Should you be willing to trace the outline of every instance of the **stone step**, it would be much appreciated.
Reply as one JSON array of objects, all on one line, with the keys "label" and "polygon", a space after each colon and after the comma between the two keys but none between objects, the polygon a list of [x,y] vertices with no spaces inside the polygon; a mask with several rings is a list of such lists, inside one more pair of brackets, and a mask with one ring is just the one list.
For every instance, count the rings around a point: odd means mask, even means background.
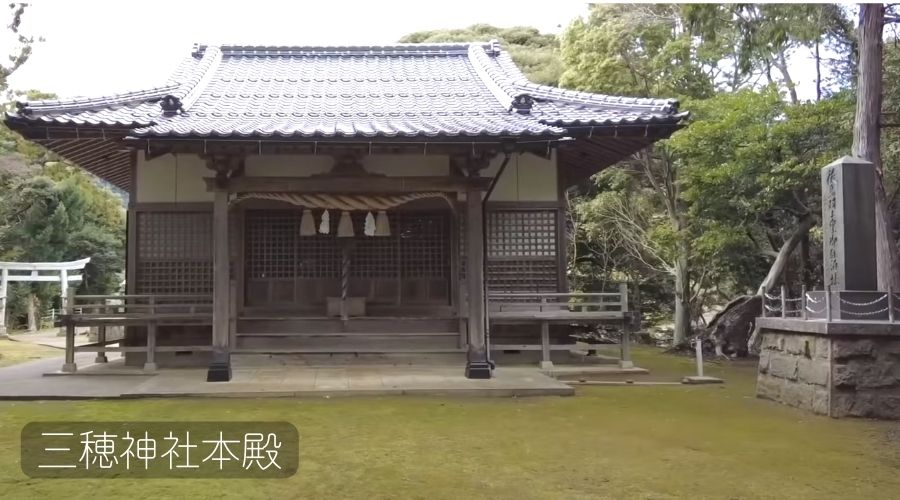
[{"label": "stone step", "polygon": [[435,332],[390,334],[386,333],[337,332],[286,332],[282,333],[242,333],[236,335],[236,347],[240,349],[314,349],[318,351],[339,352],[403,352],[407,350],[420,350],[425,351],[455,349],[459,348],[459,334],[455,332]]},{"label": "stone step", "polygon": [[313,348],[315,347],[303,348],[276,347],[268,348],[254,348],[238,347],[232,352],[242,354],[354,354],[413,354],[420,353],[424,354],[433,353],[463,353],[466,349],[460,348],[362,348],[357,347],[343,348],[328,347],[324,348]]},{"label": "stone step", "polygon": [[345,322],[337,318],[315,317],[267,316],[263,317],[240,317],[237,322],[237,332],[272,333],[311,332],[330,333],[346,333],[350,332],[369,333],[420,333],[427,332],[442,333],[459,331],[459,320],[455,318],[409,318],[375,317],[351,318]]},{"label": "stone step", "polygon": [[445,366],[464,367],[466,362],[466,354],[462,350],[449,352],[394,352],[390,353],[368,352],[359,353],[331,352],[324,353],[307,350],[300,352],[293,352],[289,350],[283,350],[272,352],[249,352],[238,350],[232,356],[233,368],[271,368],[275,366],[338,366],[342,367],[360,365],[415,366]]},{"label": "stone step", "polygon": [[459,332],[362,332],[352,331],[350,332],[241,332],[236,334],[237,337],[258,338],[264,337],[283,338],[303,337],[360,338],[390,338],[413,337],[444,337],[459,338]]}]

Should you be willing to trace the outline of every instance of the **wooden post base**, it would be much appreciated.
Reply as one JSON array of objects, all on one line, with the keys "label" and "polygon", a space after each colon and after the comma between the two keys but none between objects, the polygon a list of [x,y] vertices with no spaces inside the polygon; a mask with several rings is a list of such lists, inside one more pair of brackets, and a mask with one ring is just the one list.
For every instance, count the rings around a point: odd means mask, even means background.
[{"label": "wooden post base", "polygon": [[108,359],[105,353],[98,353],[94,361],[96,363],[107,363]]},{"label": "wooden post base", "polygon": [[61,369],[62,372],[69,373],[75,373],[77,370],[77,364],[75,363],[64,363]]},{"label": "wooden post base", "polygon": [[213,360],[209,367],[207,377],[207,382],[227,382],[231,380],[232,376],[232,372],[230,362],[230,354],[226,352],[217,352],[213,354]]},{"label": "wooden post base", "polygon": [[466,378],[473,379],[490,379],[492,376],[490,365],[485,361],[469,361],[467,364],[465,374]]}]

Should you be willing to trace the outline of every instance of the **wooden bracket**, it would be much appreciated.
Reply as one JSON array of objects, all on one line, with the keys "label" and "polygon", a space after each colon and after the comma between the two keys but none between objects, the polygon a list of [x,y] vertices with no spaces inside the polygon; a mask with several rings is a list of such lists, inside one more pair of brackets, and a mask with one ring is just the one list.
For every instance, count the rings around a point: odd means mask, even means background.
[{"label": "wooden bracket", "polygon": [[481,171],[486,169],[490,164],[493,158],[497,155],[497,151],[474,151],[466,155],[451,156],[450,161],[451,171],[459,171],[469,178],[480,177]]},{"label": "wooden bracket", "polygon": [[204,155],[207,167],[215,172],[215,183],[217,188],[223,189],[227,187],[229,179],[242,175],[244,171],[244,156],[241,154],[213,153]]}]

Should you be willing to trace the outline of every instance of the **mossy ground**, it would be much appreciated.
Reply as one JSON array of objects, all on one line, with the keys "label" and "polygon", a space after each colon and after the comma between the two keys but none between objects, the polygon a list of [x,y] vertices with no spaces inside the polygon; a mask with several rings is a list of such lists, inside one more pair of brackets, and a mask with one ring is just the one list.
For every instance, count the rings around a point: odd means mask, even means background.
[{"label": "mossy ground", "polygon": [[[285,498],[444,499],[483,498],[499,499],[698,498],[895,498],[900,488],[900,443],[891,441],[896,425],[869,421],[828,419],[756,399],[753,394],[754,370],[750,364],[714,364],[707,370],[728,380],[723,386],[692,386],[581,387],[574,398],[470,399],[427,397],[404,397],[309,399],[193,399],[0,403],[0,496],[12,499],[43,498],[133,498],[252,499]],[[34,420],[286,420],[295,424],[301,433],[301,465],[298,474],[287,480],[32,480],[19,470],[19,434],[23,425]],[[636,364],[652,369],[652,379],[673,379],[693,372],[692,360],[661,354],[657,349],[639,348],[635,352]]]},{"label": "mossy ground", "polygon": [[43,358],[63,355],[63,351],[59,349],[25,342],[16,341],[5,339],[0,339],[0,367],[8,366],[19,363]]}]

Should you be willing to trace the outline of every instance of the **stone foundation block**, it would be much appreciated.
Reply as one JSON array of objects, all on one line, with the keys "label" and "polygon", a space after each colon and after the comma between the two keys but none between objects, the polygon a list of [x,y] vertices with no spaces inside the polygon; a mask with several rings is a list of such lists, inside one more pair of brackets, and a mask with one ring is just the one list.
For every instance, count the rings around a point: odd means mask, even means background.
[{"label": "stone foundation block", "polygon": [[802,358],[798,360],[797,375],[797,379],[804,382],[825,387],[828,383],[830,367],[828,361],[817,358],[813,359],[806,359]]},{"label": "stone foundation block", "polygon": [[834,417],[856,417],[900,420],[900,354],[896,353],[900,345],[900,324],[895,332],[884,332],[884,324],[840,322],[835,330],[830,330],[831,324],[800,320],[773,322],[767,327],[761,318],[759,335],[765,348],[760,355],[757,383],[757,395],[791,406]]},{"label": "stone foundation block", "polygon": [[780,353],[771,356],[769,363],[769,371],[772,376],[785,379],[796,380],[797,376],[798,362],[797,358]]},{"label": "stone foundation block", "polygon": [[832,356],[834,360],[841,360],[863,356],[867,357],[872,356],[875,351],[875,346],[873,340],[861,339],[856,340],[835,340],[832,344]]}]

